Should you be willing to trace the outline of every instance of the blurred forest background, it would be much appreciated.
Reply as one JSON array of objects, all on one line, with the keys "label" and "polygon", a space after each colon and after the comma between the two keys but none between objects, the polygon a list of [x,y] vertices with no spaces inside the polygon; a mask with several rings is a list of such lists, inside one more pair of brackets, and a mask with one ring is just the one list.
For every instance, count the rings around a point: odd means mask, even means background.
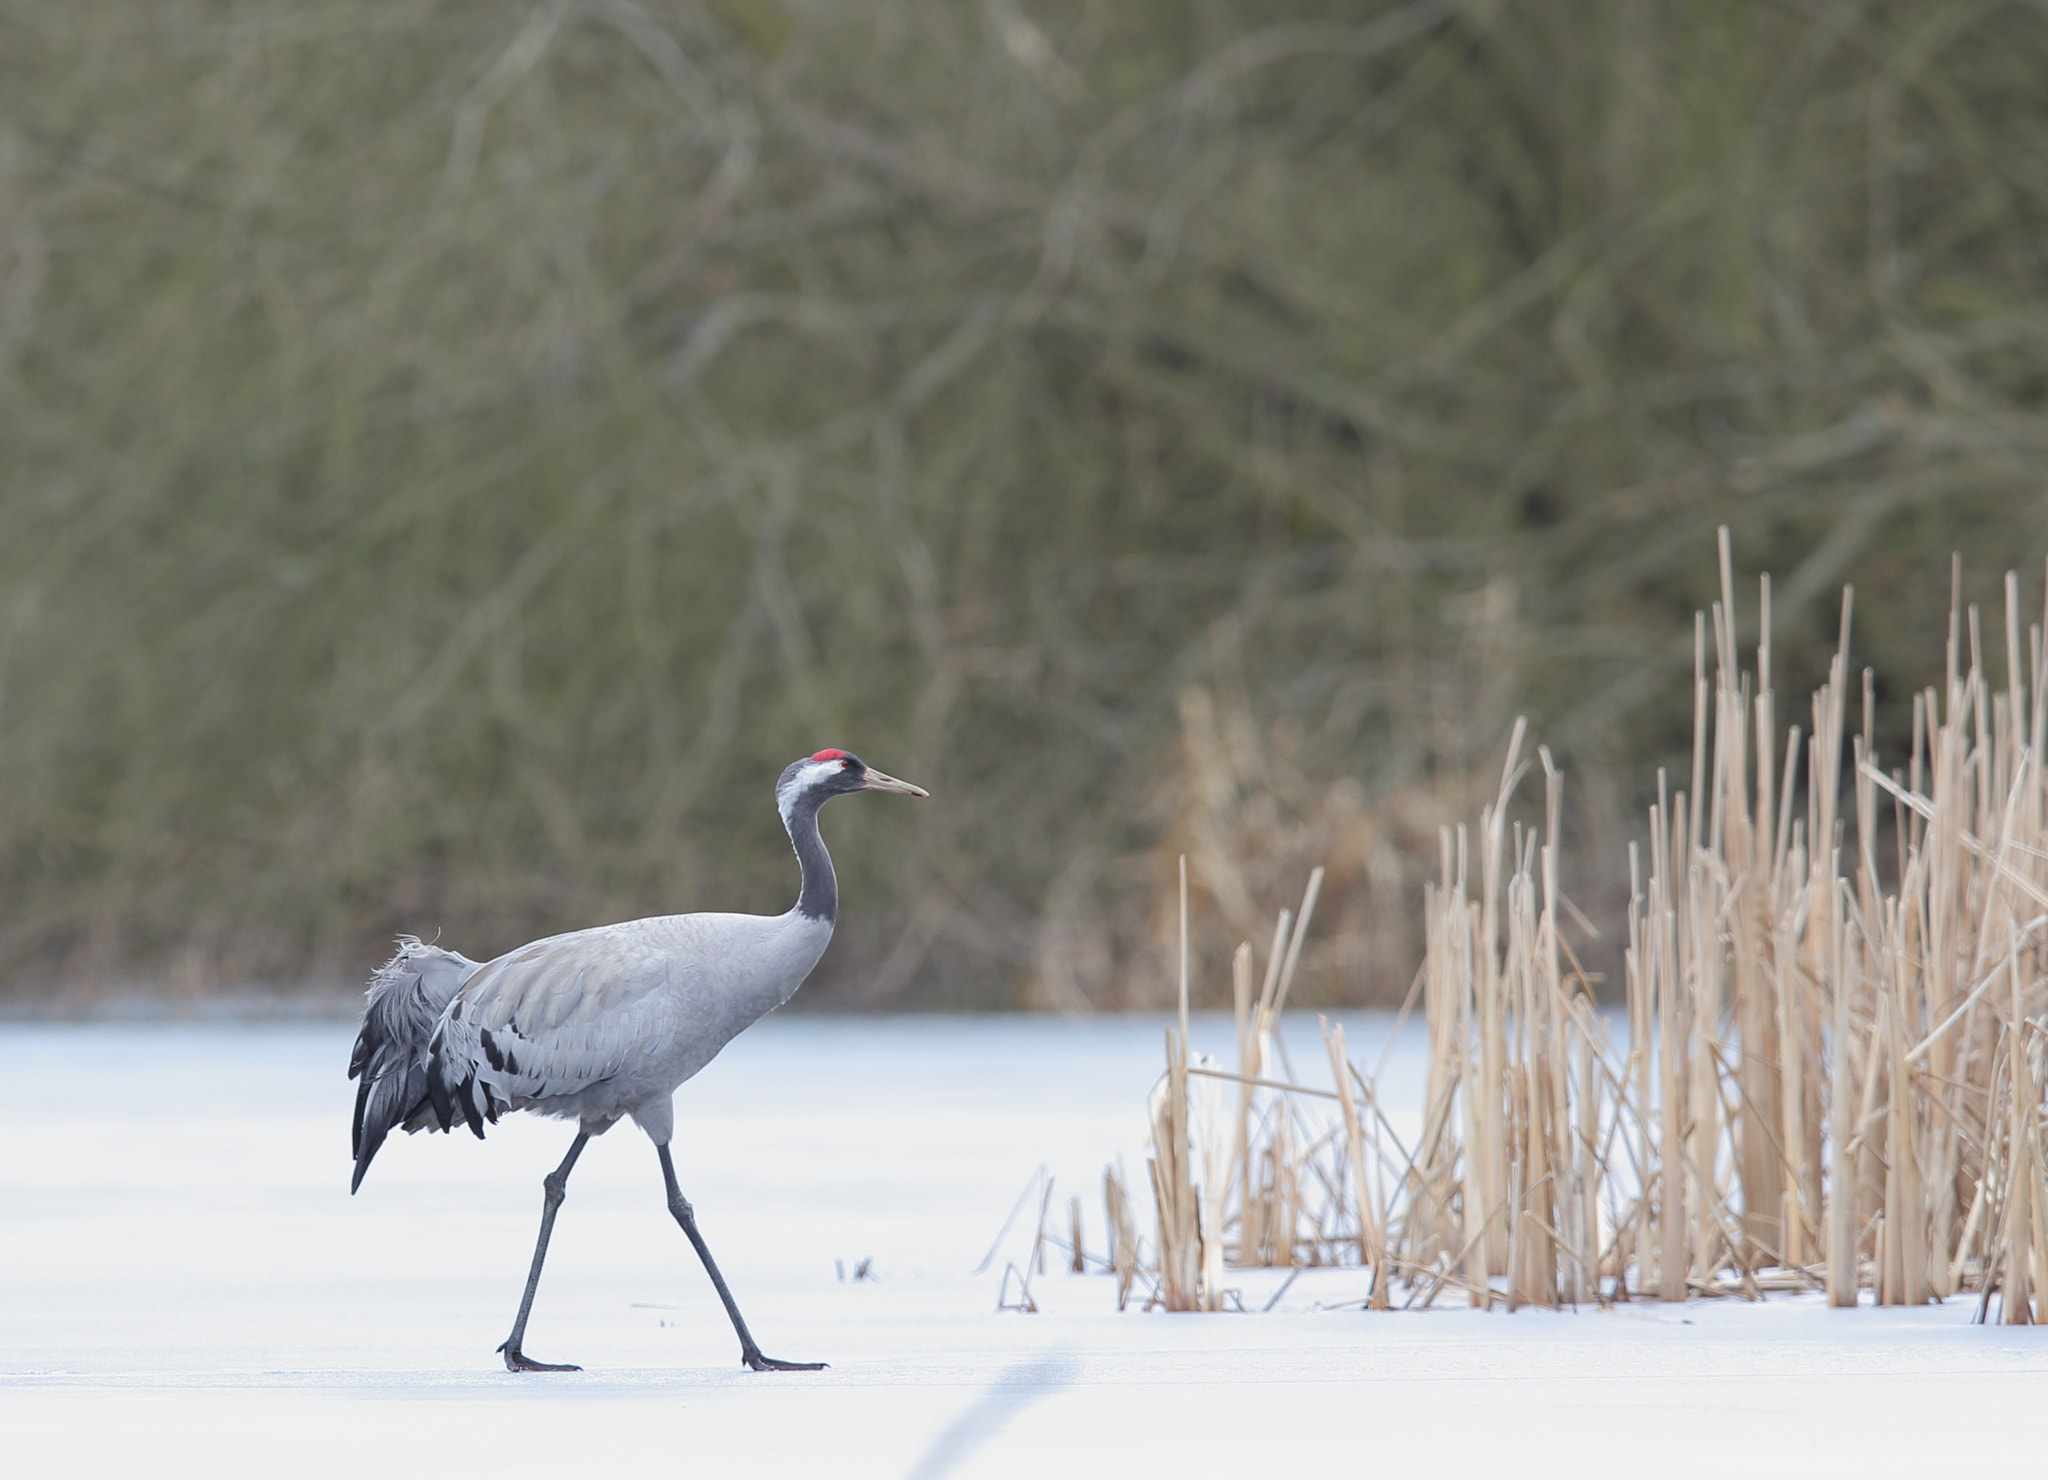
[{"label": "blurred forest background", "polygon": [[1798,715],[1833,643],[1841,581],[1858,585],[1855,662],[1877,668],[1888,752],[1900,753],[1907,693],[1939,675],[1953,549],[1978,600],[2013,566],[2037,603],[2048,521],[2048,11],[2038,4],[1635,0],[542,0],[0,0],[0,999],[359,981],[406,929],[484,957],[545,932],[655,911],[785,908],[796,882],[769,790],[788,759],[840,744],[934,796],[838,804],[825,819],[845,891],[841,937],[803,1000],[841,1008],[1155,1005],[1168,999],[1174,856],[1191,854],[1207,1001],[1228,1000],[1223,953],[1330,868],[1300,1001],[1398,1000],[1421,954],[1416,905],[1444,822],[1468,818],[1519,712],[1567,773],[1567,892],[1611,921],[1657,763],[1686,763],[1694,612],[1716,593],[1714,527],[1730,524],[1750,640],[1755,572],[1775,572],[1783,713]]}]

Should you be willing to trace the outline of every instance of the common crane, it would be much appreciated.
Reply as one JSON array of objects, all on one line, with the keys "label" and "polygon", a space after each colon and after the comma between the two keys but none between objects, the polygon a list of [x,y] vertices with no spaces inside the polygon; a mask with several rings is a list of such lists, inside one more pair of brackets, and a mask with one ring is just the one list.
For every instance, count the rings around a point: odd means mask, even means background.
[{"label": "common crane", "polygon": [[674,1093],[743,1029],[792,997],[830,941],[837,907],[836,878],[816,822],[819,808],[835,795],[866,790],[928,795],[923,789],[876,771],[848,752],[827,748],[787,766],[776,787],[777,805],[801,866],[802,888],[794,907],[778,916],[703,913],[647,918],[540,939],[482,964],[408,936],[372,981],[348,1076],[360,1080],[353,1123],[354,1192],[392,1127],[446,1131],[465,1123],[478,1137],[508,1109],[576,1121],[579,1129],[561,1164],[545,1178],[543,1210],[529,1274],[511,1334],[499,1349],[512,1372],[579,1371],[573,1364],[544,1364],[523,1354],[523,1339],[554,1223],[573,1167],[590,1139],[629,1115],[656,1146],[670,1211],[695,1249],[740,1338],[742,1363],[753,1370],[816,1370],[826,1364],[784,1362],[761,1353],[679,1187],[671,1154]]}]

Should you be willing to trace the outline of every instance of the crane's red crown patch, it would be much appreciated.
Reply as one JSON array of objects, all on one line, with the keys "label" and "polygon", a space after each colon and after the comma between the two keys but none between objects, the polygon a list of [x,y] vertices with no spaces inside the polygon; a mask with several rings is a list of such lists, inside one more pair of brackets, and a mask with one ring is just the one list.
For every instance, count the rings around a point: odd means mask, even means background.
[{"label": "crane's red crown patch", "polygon": [[837,749],[826,749],[814,754],[811,759],[815,762],[849,759],[853,758],[847,752]]}]

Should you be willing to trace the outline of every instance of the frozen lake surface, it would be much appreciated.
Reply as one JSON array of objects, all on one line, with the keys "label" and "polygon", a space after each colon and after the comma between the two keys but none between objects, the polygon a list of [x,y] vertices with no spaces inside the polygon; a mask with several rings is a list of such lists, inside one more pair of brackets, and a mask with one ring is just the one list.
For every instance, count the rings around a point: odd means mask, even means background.
[{"label": "frozen lake surface", "polygon": [[[582,1374],[512,1376],[492,1351],[509,1330],[540,1210],[540,1183],[573,1134],[565,1124],[512,1116],[490,1137],[393,1137],[355,1199],[348,1196],[349,1027],[0,1025],[0,1461],[7,1476],[451,1473],[895,1477],[1306,1473],[1442,1476],[1599,1474],[1623,1459],[1654,1476],[1933,1476],[1985,1459],[2037,1474],[2048,1335],[1968,1325],[1971,1304],[1830,1313],[1813,1297],[1510,1315],[1458,1309],[1374,1315],[1334,1307],[1363,1293],[1356,1271],[1308,1272],[1264,1315],[1117,1314],[1110,1279],[1051,1272],[1034,1281],[1040,1314],[997,1313],[1000,1266],[970,1275],[1039,1163],[1085,1202],[1089,1246],[1101,1248],[1101,1168],[1118,1154],[1142,1187],[1145,1095],[1161,1061],[1159,1020],[777,1018],[753,1028],[678,1096],[677,1161],[684,1188],[755,1332],[771,1355],[832,1363],[822,1374],[744,1373],[730,1328],[663,1200],[654,1152],[630,1124],[593,1143],[572,1179],[527,1338],[532,1356],[585,1364]],[[1385,1020],[1349,1020],[1353,1056],[1371,1066]],[[1246,1301],[1262,1305],[1279,1280],[1244,1272]],[[1211,1019],[1196,1034],[1219,1052],[1230,1028]],[[1389,1079],[1419,1072],[1404,1050]],[[865,1258],[876,1278],[842,1280]]]}]

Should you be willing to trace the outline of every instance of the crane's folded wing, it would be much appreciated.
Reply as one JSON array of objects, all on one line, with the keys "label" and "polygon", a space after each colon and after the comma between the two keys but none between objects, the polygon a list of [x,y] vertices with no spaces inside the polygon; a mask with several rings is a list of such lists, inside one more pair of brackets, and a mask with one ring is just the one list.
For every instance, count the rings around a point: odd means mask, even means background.
[{"label": "crane's folded wing", "polygon": [[[650,932],[613,926],[537,941],[483,965],[449,1004],[436,1033],[433,1051],[438,1080],[464,1121],[493,1120],[512,1104],[547,1111],[547,1101],[565,1099],[627,1074],[639,1082],[668,1053],[695,994],[688,991],[689,964]],[[560,1113],[576,1113],[578,1107],[563,1105]]]}]

